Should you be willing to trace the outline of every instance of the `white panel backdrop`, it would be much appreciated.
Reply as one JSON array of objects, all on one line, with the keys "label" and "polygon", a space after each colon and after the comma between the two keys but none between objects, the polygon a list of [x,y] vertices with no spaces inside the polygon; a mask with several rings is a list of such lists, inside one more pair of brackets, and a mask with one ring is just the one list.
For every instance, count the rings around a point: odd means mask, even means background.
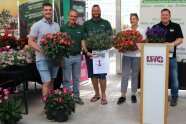
[{"label": "white panel backdrop", "polygon": [[[160,17],[161,11],[163,8],[167,8],[170,9],[171,13],[171,19],[172,21],[177,23],[180,24],[181,27],[183,32],[183,34],[186,38],[186,18],[183,13],[185,13],[186,9],[186,0],[183,0],[182,3],[179,1],[175,0],[171,0],[171,3],[169,0],[165,0],[165,1],[169,1],[169,3],[163,2],[164,3],[156,3],[160,0],[141,0],[140,11],[140,24],[145,27],[152,26],[155,24],[160,22]],[[186,40],[184,40],[183,44],[179,45],[177,48],[177,57],[178,61],[183,60],[181,59],[186,59]],[[144,2],[147,1],[149,2]],[[162,2],[162,0],[160,1]]]}]

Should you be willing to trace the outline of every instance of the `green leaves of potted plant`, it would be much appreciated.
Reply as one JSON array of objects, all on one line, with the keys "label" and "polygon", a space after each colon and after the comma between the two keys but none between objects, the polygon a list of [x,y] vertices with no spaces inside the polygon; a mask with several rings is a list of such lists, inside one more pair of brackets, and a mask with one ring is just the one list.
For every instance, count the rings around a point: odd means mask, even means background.
[{"label": "green leaves of potted plant", "polygon": [[54,116],[51,118],[56,120],[54,121],[63,122],[68,120],[68,115],[71,115],[72,112],[75,112],[75,103],[74,99],[72,95],[72,91],[68,91],[67,89],[62,89],[64,90],[51,90],[47,96],[43,97],[43,99],[45,103],[45,107],[47,116],[48,116],[48,114],[54,113],[50,116]]},{"label": "green leaves of potted plant", "polygon": [[88,49],[100,51],[103,50],[107,50],[112,48],[113,44],[113,40],[112,36],[111,36],[104,34],[97,34],[87,37],[86,41]]},{"label": "green leaves of potted plant", "polygon": [[4,124],[17,124],[17,123],[21,118],[22,120],[22,114],[21,116],[19,108],[21,104],[21,100],[20,99],[16,99],[12,97],[9,93],[9,90],[7,89],[2,89],[0,86],[0,121]]}]

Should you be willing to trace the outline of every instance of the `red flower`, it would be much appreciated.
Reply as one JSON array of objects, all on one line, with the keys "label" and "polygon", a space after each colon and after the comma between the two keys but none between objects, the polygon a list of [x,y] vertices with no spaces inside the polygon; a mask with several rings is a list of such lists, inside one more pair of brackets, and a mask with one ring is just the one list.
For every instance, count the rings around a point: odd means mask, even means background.
[{"label": "red flower", "polygon": [[6,43],[6,45],[10,45],[9,41],[6,41],[5,45]]},{"label": "red flower", "polygon": [[2,36],[3,40],[5,40],[9,37],[7,35],[3,35],[5,36]]},{"label": "red flower", "polygon": [[54,90],[50,90],[49,93],[54,95],[55,93],[56,95],[56,91]]},{"label": "red flower", "polygon": [[74,93],[73,90],[70,90],[70,94],[72,95]]},{"label": "red flower", "polygon": [[49,33],[45,35],[47,36],[45,37],[52,39],[53,37],[54,36],[50,33]]},{"label": "red flower", "polygon": [[23,45],[27,44],[23,41],[20,43]]},{"label": "red flower", "polygon": [[137,43],[141,43],[142,41],[142,34],[141,36],[140,32],[132,30],[125,30],[127,31],[122,31],[118,33],[116,37],[114,39],[114,47],[120,52],[130,51],[134,51],[138,49],[137,45],[135,44]]},{"label": "red flower", "polygon": [[59,39],[59,44],[63,44],[64,40],[65,39],[61,39],[60,41]]},{"label": "red flower", "polygon": [[45,35],[40,39],[40,43],[41,47],[44,52],[45,57],[49,59],[53,59],[54,61],[56,60],[60,60],[64,57],[62,56],[68,56],[70,52],[70,48],[69,50],[71,44],[68,45],[67,42],[71,40],[68,34],[62,32],[58,32],[54,34],[49,33]]},{"label": "red flower", "polygon": [[58,38],[61,34],[61,32],[57,32],[56,35]]},{"label": "red flower", "polygon": [[63,92],[64,94],[68,94],[68,89],[67,88],[63,88]]}]

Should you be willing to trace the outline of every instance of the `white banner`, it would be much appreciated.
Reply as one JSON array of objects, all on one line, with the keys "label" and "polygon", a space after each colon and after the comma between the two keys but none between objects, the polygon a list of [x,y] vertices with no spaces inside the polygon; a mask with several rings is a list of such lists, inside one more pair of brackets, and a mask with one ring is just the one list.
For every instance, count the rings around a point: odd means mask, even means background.
[{"label": "white banner", "polygon": [[93,73],[96,74],[108,73],[109,71],[109,50],[106,50],[102,51],[92,51],[93,57]]},{"label": "white banner", "polygon": [[[185,16],[183,16],[184,11],[185,13],[186,7],[186,0],[141,0],[140,15],[140,24],[145,27],[152,26],[155,24],[159,23],[160,21],[161,10],[165,8],[169,9],[171,12],[171,21],[176,23],[180,24],[180,25],[182,29],[183,35],[186,36],[186,20]],[[182,59],[186,59],[186,44],[185,39],[183,43],[177,47],[177,57],[178,61]]]}]

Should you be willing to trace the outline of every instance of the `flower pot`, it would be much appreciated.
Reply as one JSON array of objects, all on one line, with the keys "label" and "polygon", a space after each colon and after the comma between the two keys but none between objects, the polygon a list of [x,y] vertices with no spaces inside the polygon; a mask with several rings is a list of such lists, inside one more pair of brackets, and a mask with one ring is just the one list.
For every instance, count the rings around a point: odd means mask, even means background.
[{"label": "flower pot", "polygon": [[55,121],[60,122],[66,122],[68,119],[68,115],[65,114],[65,112],[60,111],[58,112],[57,112],[55,117]]},{"label": "flower pot", "polygon": [[5,121],[0,121],[0,124],[17,124],[17,122],[13,122],[8,120],[3,120]]},{"label": "flower pot", "polygon": [[46,113],[46,118],[49,120],[54,120],[55,116],[56,116],[56,112],[54,111],[49,111],[47,112]]}]

